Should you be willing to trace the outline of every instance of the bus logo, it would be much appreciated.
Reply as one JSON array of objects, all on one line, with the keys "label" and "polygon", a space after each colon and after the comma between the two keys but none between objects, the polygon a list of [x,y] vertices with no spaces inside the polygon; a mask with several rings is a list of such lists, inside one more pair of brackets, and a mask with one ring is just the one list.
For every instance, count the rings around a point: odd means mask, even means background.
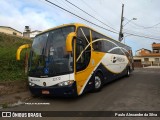
[{"label": "bus logo", "polygon": [[117,60],[115,56],[111,56],[111,62],[116,63]]},{"label": "bus logo", "polygon": [[117,60],[115,56],[113,59],[113,63],[115,63]]},{"label": "bus logo", "polygon": [[43,85],[46,86],[46,82],[43,82]]},{"label": "bus logo", "polygon": [[125,62],[125,59],[121,57],[117,56],[118,57],[113,56],[112,55],[111,60],[113,63],[120,62]]}]

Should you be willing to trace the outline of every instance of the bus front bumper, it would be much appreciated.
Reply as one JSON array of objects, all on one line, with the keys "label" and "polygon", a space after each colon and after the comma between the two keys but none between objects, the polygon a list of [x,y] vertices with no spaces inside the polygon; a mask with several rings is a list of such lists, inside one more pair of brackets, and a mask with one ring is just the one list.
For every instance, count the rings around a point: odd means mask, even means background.
[{"label": "bus front bumper", "polygon": [[42,86],[29,86],[30,91],[33,95],[40,96],[54,96],[61,97],[59,96],[64,97],[62,96],[66,97],[73,96],[77,96],[77,92],[76,83],[75,81],[72,85],[59,87],[60,86],[52,86],[48,87]]}]

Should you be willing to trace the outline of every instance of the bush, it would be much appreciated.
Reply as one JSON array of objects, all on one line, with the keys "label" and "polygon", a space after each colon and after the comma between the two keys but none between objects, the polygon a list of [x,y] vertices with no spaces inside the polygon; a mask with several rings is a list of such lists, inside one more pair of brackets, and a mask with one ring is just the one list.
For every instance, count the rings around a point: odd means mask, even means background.
[{"label": "bush", "polygon": [[11,35],[6,34],[2,33],[0,33],[0,81],[6,81],[21,80],[25,80],[26,78],[26,76],[24,72],[24,63],[25,53],[29,53],[29,49],[26,49],[22,50],[21,56],[21,60],[20,61],[16,61],[16,52],[19,47],[20,46],[24,44],[30,44],[33,42],[29,39],[28,39]]}]

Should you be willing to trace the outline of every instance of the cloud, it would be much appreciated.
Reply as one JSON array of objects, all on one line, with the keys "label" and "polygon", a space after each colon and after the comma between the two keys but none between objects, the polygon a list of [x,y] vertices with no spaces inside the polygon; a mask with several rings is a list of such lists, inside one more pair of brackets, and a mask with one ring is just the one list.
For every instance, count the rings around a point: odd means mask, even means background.
[{"label": "cloud", "polygon": [[[14,4],[10,4],[11,1],[14,2],[11,0],[2,0],[0,3],[2,5],[0,13],[1,14],[0,19],[0,25],[6,26],[10,26],[18,30],[22,31],[24,30],[24,26],[29,25],[33,30],[37,29],[38,30],[42,30],[55,26],[54,18],[47,12],[43,11],[39,8],[35,8],[28,6],[25,5],[25,3],[19,1],[15,1],[15,3]],[[53,22],[50,22],[51,21]]]}]

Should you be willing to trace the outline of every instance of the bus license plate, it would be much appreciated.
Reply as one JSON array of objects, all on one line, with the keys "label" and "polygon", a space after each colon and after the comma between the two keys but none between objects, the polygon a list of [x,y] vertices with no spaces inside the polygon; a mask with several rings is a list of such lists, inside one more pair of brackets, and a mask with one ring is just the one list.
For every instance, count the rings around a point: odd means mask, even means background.
[{"label": "bus license plate", "polygon": [[47,90],[42,90],[42,94],[49,94],[49,91]]}]

